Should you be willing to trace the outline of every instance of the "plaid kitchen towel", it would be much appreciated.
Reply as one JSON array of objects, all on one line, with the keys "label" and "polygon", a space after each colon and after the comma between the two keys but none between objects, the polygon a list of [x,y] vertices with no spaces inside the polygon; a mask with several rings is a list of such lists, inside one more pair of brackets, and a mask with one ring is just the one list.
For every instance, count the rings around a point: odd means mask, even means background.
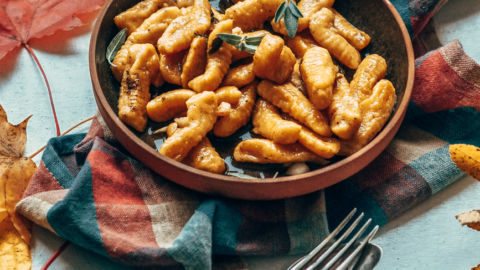
[{"label": "plaid kitchen towel", "polygon": [[[116,141],[98,113],[88,134],[79,134],[50,139],[39,166],[22,200],[16,207],[18,212],[69,241],[119,262],[139,267],[169,269],[211,269],[213,255],[273,255],[305,253],[310,250],[328,234],[328,227],[334,227],[355,207],[373,219],[373,224],[384,224],[453,182],[464,175],[450,160],[448,150],[449,143],[466,143],[480,146],[480,67],[464,53],[458,40],[416,59],[415,83],[412,98],[405,120],[394,140],[382,154],[363,170],[349,179],[322,191],[291,199],[253,202],[209,196],[192,191],[175,184],[156,174],[128,155]],[[428,18],[444,1],[409,1],[410,28],[414,33],[423,18]],[[241,261],[237,261],[236,269],[245,268]],[[218,265],[226,264],[222,256]]]}]

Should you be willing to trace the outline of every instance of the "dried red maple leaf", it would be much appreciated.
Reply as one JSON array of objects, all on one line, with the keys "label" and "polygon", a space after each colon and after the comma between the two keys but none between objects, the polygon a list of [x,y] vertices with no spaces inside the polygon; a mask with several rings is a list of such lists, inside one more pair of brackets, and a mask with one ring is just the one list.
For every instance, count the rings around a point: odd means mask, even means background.
[{"label": "dried red maple leaf", "polygon": [[0,0],[0,59],[2,59],[9,51],[18,46],[23,45],[29,52],[35,60],[41,71],[47,85],[57,130],[57,136],[61,135],[54,107],[50,88],[45,74],[40,64],[33,51],[27,43],[32,38],[38,38],[52,34],[57,30],[68,30],[82,25],[82,22],[74,15],[81,13],[90,12],[98,9],[105,0]]}]

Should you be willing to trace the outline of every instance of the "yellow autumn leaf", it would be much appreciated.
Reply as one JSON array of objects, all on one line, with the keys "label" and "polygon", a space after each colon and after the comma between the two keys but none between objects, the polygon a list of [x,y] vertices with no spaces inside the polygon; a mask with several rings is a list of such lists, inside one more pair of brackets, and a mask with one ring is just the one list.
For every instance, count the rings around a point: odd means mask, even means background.
[{"label": "yellow autumn leaf", "polygon": [[457,165],[457,167],[464,171],[469,175],[474,178],[480,181],[480,148],[471,145],[459,144],[454,145],[450,145],[450,153],[452,161]]},{"label": "yellow autumn leaf", "polygon": [[13,224],[8,217],[2,222],[0,222],[0,269],[4,269],[25,270],[31,269],[31,262],[29,246],[25,242],[15,228]]},{"label": "yellow autumn leaf", "polygon": [[29,182],[32,177],[36,167],[35,163],[29,158],[20,158],[10,165],[2,172],[0,172],[0,207],[6,209],[9,217],[14,226],[25,241],[28,246],[30,242],[31,235],[30,231],[32,226],[31,221],[20,215],[15,210],[15,206],[21,199],[25,190],[27,187]]},{"label": "yellow autumn leaf", "polygon": [[17,125],[13,125],[8,122],[7,116],[5,110],[0,105],[0,221],[0,269],[31,269],[31,260],[29,247],[31,236],[31,221],[18,214],[15,210],[15,206],[21,199],[36,168],[35,163],[29,158],[23,157],[27,137],[26,132],[27,123],[30,117],[26,119],[21,123]]},{"label": "yellow autumn leaf", "polygon": [[457,220],[463,225],[461,226],[467,226],[475,230],[480,231],[480,211],[478,210],[474,210],[472,211],[466,212],[456,215]]},{"label": "yellow autumn leaf", "polygon": [[8,215],[7,210],[3,208],[0,207],[0,222],[2,222]]}]

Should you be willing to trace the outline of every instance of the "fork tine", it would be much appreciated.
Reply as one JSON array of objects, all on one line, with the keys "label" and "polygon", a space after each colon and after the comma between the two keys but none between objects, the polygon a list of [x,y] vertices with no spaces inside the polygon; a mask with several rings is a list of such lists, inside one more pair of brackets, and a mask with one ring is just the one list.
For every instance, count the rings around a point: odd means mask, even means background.
[{"label": "fork tine", "polygon": [[318,258],[316,262],[309,266],[306,270],[312,270],[316,267],[341,243],[353,230],[358,224],[363,217],[365,213],[361,213],[360,215],[348,229],[329,249],[319,258]]},{"label": "fork tine", "polygon": [[336,254],[335,257],[330,260],[322,269],[322,270],[326,270],[330,268],[333,264],[337,262],[338,260],[350,247],[363,233],[372,221],[370,218],[355,235],[341,250],[341,251]]},{"label": "fork tine", "polygon": [[347,266],[348,266],[358,253],[362,251],[365,245],[370,242],[370,241],[379,229],[379,227],[378,225],[374,227],[374,228],[367,236],[364,240],[351,254],[336,270],[345,270]]},{"label": "fork tine", "polygon": [[355,207],[350,213],[334,231],[326,238],[314,249],[303,259],[292,268],[289,270],[298,270],[311,260],[327,243],[329,243],[348,222],[355,213],[356,213],[357,209]]}]

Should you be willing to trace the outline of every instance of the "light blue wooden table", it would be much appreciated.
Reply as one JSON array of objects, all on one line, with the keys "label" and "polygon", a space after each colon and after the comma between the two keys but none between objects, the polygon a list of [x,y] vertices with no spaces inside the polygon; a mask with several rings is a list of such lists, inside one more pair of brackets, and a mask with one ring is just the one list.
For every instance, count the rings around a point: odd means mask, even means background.
[{"label": "light blue wooden table", "polygon": [[[480,233],[461,226],[455,219],[456,214],[474,209],[480,209],[480,184],[469,177],[465,177],[381,228],[373,242],[381,246],[385,252],[377,269],[467,269],[480,264]],[[30,43],[44,67],[50,82],[62,132],[76,123],[93,115],[96,110],[88,69],[88,49],[92,23],[96,14],[81,17],[88,25],[66,32],[59,31],[49,38],[33,39]],[[18,123],[29,115],[33,115],[28,126],[28,138],[25,155],[29,155],[44,145],[49,138],[55,136],[55,128],[45,85],[38,69],[26,50],[17,48],[0,61],[0,102],[7,112],[11,123]],[[480,0],[451,0],[433,17],[440,43],[445,44],[455,39],[459,39],[467,53],[476,61],[480,62]],[[71,245],[54,263],[49,269],[55,270],[66,269],[129,269],[79,247]],[[55,250],[62,244],[63,240],[39,226],[35,226],[33,230],[32,249],[33,269],[40,269]],[[300,256],[287,256],[285,257],[266,257],[246,258],[252,269],[284,269]],[[85,124],[74,132],[86,132],[89,124]],[[39,156],[33,160],[38,163]]]}]

